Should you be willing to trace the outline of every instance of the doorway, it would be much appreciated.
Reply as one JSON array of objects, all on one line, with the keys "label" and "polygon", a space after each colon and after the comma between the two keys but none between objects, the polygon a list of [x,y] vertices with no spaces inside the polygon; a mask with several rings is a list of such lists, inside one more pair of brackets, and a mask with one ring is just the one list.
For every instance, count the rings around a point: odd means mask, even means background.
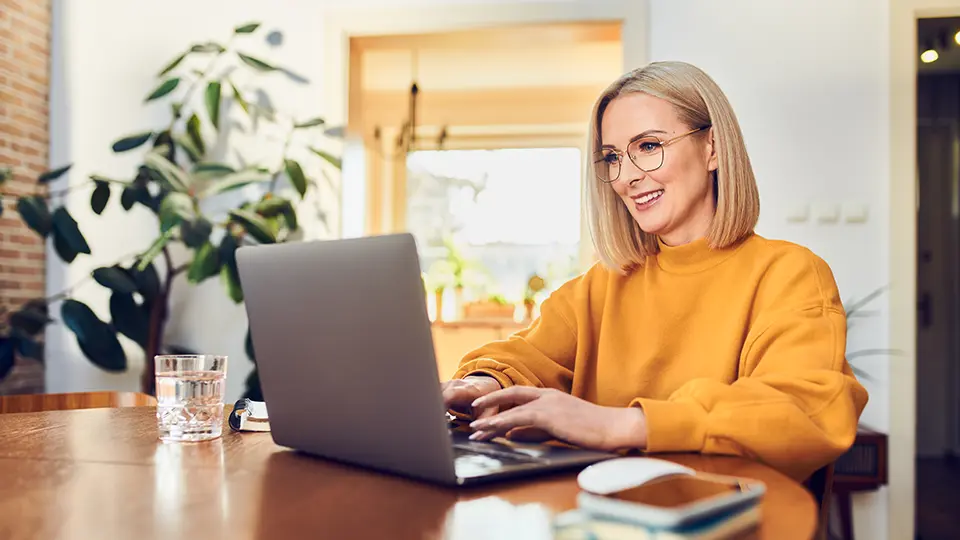
[{"label": "doorway", "polygon": [[960,525],[955,516],[955,501],[960,498],[960,349],[960,18],[929,18],[917,20],[920,58],[917,76],[917,161],[918,195],[917,216],[917,339],[916,506],[917,537],[924,540],[960,537]]}]

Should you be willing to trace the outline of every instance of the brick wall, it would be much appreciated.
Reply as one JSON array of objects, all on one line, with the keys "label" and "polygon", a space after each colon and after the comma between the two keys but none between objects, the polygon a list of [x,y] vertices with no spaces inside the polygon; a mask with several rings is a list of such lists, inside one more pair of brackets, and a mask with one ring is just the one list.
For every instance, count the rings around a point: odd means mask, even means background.
[{"label": "brick wall", "polygon": [[[48,168],[48,109],[50,21],[50,0],[0,0],[0,167],[12,167],[15,175],[0,189],[5,194],[0,222],[0,311],[17,307],[28,299],[44,296],[44,245],[35,234],[23,225],[15,209],[15,196],[36,190],[36,176]],[[0,383],[0,394],[43,391],[43,373],[40,363],[20,360],[8,377]]]}]

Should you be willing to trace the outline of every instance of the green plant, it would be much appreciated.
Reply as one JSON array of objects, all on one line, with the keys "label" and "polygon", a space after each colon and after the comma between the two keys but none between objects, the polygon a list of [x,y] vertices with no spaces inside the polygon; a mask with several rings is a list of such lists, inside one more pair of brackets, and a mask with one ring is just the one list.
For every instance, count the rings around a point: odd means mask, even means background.
[{"label": "green plant", "polygon": [[[92,250],[66,206],[67,198],[91,187],[89,203],[94,214],[101,215],[115,196],[128,216],[137,204],[156,216],[157,235],[142,251],[94,270],[88,278],[109,290],[110,320],[101,320],[90,307],[72,295],[87,280],[51,297],[32,300],[3,316],[0,326],[0,379],[10,371],[17,355],[43,360],[40,332],[53,320],[47,308],[60,300],[59,319],[72,331],[83,354],[95,365],[113,373],[127,370],[127,358],[118,336],[124,335],[143,350],[147,362],[140,381],[143,392],[154,393],[153,356],[180,348],[163,343],[172,290],[182,275],[191,285],[218,276],[228,297],[237,304],[244,300],[235,259],[237,247],[247,244],[265,244],[295,240],[299,231],[298,205],[318,182],[307,174],[306,159],[315,159],[325,181],[334,186],[326,168],[340,170],[340,160],[320,145],[332,135],[321,118],[292,119],[266,103],[273,102],[261,88],[256,91],[260,99],[249,99],[255,93],[242,85],[242,76],[255,83],[262,77],[288,76],[301,84],[304,80],[290,71],[244,52],[243,44],[256,34],[261,24],[254,22],[235,27],[226,43],[211,41],[191,45],[159,71],[156,87],[146,96],[145,105],[169,102],[169,120],[165,126],[124,135],[111,145],[115,153],[138,153],[142,160],[131,172],[131,180],[92,174],[88,181],[57,191],[46,186],[71,171],[71,163],[39,175],[34,193],[18,195],[0,192],[0,196],[15,199],[17,212],[28,227],[51,243],[60,259],[69,264]],[[247,164],[225,128],[232,114],[248,123],[258,150],[270,146],[268,131],[279,135],[277,153],[265,161]],[[256,368],[247,382],[247,396],[260,397]],[[236,166],[214,148],[225,147],[237,152]],[[245,341],[247,355],[255,363],[248,330]],[[0,171],[0,184],[12,175],[12,171]]]},{"label": "green plant", "polygon": [[[885,286],[876,289],[860,299],[849,301],[845,306],[847,325],[847,333],[849,337],[851,329],[859,319],[869,316],[869,313],[864,311],[867,306],[874,300],[884,293],[887,288]],[[872,378],[864,370],[856,366],[855,360],[862,358],[889,356],[897,356],[903,353],[895,349],[870,348],[851,351],[847,351],[846,356],[849,363],[856,376],[865,380],[869,380]]]}]

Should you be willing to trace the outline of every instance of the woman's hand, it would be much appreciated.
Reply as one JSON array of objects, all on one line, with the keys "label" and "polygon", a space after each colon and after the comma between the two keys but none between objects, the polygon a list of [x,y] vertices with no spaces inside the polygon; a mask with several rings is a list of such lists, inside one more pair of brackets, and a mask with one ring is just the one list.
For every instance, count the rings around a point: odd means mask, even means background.
[{"label": "woman's hand", "polygon": [[479,398],[501,389],[499,382],[491,376],[468,376],[462,379],[455,379],[444,382],[441,387],[445,408],[454,410],[470,416],[475,419],[482,418],[495,414],[498,410],[496,406],[476,408],[472,407],[472,403]]},{"label": "woman's hand", "polygon": [[505,434],[509,438],[520,438],[529,439],[531,433],[546,434],[554,438],[579,447],[606,451],[628,448],[644,448],[646,444],[646,421],[642,410],[637,408],[611,407],[596,405],[558,390],[521,386],[515,386],[506,389],[493,392],[477,399],[472,404],[472,408],[485,410],[513,406],[502,412],[477,419],[470,425],[475,431],[470,437],[475,440],[483,440]]}]

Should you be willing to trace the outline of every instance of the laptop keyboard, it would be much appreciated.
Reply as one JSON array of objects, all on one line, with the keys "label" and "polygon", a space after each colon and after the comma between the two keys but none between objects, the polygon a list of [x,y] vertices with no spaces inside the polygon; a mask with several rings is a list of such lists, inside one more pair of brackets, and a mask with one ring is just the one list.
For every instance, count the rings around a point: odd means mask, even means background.
[{"label": "laptop keyboard", "polygon": [[500,461],[502,464],[523,463],[542,461],[542,459],[522,451],[508,448],[498,449],[496,445],[467,442],[458,442],[453,444],[455,456],[458,460],[462,457],[482,456]]}]

